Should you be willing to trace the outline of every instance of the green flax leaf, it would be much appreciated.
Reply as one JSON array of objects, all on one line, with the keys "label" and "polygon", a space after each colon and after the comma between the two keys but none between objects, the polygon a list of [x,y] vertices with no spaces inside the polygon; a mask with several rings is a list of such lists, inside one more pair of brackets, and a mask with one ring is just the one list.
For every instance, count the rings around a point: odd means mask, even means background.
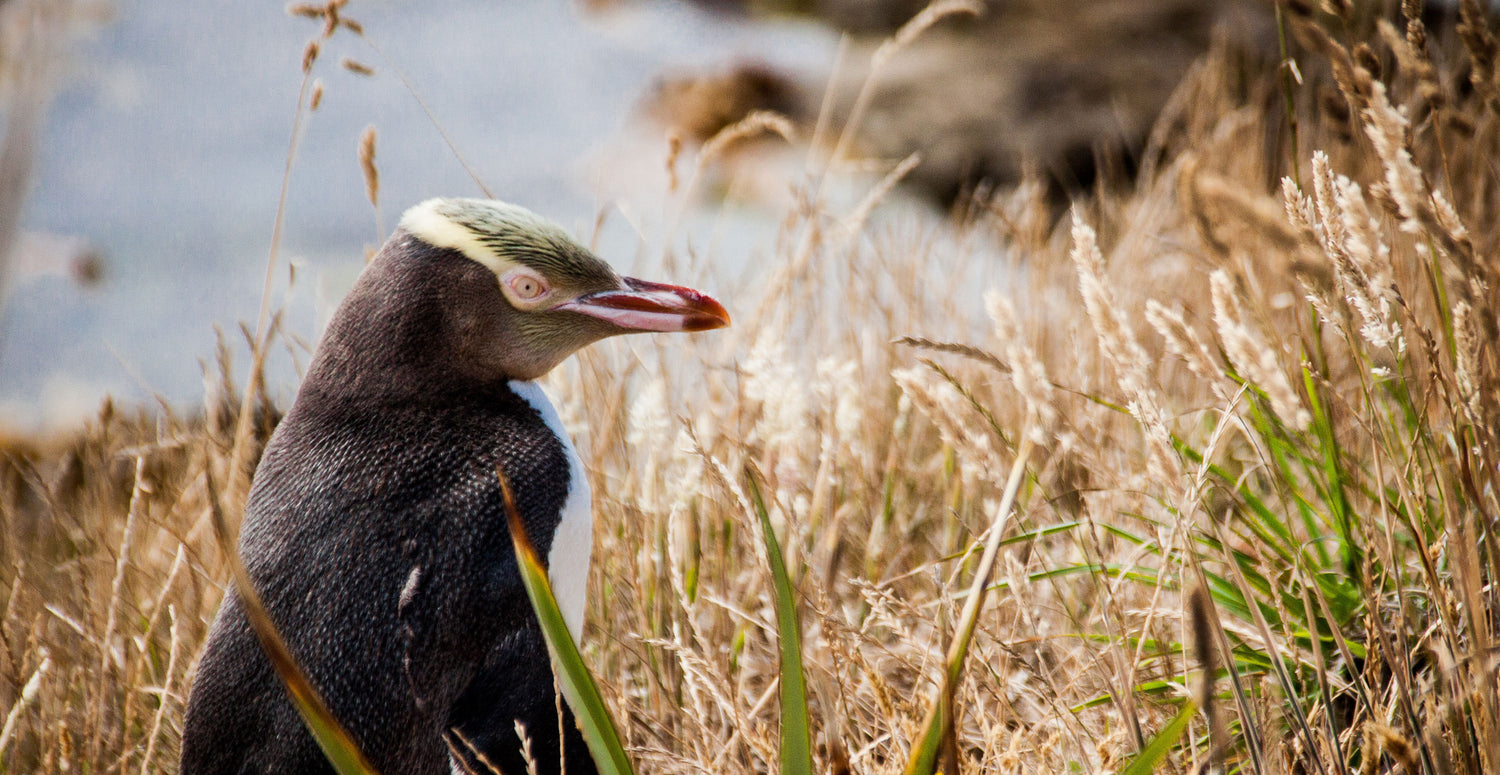
[{"label": "green flax leaf", "polygon": [[1119,775],[1150,775],[1157,770],[1157,766],[1172,749],[1184,733],[1197,709],[1195,703],[1187,701],[1178,713],[1140,752],[1136,757],[1119,770]]},{"label": "green flax leaf", "polygon": [[633,775],[633,769],[615,725],[597,685],[568,629],[551,587],[547,571],[526,534],[525,528],[515,507],[509,483],[503,472],[497,470],[505,500],[510,531],[522,580],[539,622],[552,658],[558,682],[569,706],[573,711],[589,749],[602,775]]},{"label": "green flax leaf", "polygon": [[811,729],[802,659],[800,627],[794,590],[777,540],[770,521],[767,508],[757,479],[751,471],[748,477],[750,496],[760,524],[773,580],[781,656],[780,677],[781,737],[780,755],[781,775],[811,775],[813,771],[811,748]]}]

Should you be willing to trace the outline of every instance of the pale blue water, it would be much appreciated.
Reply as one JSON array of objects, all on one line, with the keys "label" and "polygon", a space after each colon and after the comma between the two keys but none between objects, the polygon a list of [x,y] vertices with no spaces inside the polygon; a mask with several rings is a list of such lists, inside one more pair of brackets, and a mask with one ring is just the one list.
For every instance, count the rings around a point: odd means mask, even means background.
[{"label": "pale blue water", "polygon": [[[228,330],[255,320],[300,75],[303,43],[317,31],[313,22],[285,16],[281,2],[119,0],[114,21],[75,45],[70,73],[52,107],[25,224],[28,229],[85,236],[105,254],[105,283],[85,290],[58,276],[17,278],[0,319],[0,426],[23,429],[68,422],[93,410],[106,392],[128,404],[163,399],[190,410],[202,397],[200,361],[212,359],[215,324]],[[745,55],[801,69],[827,67],[835,44],[832,34],[806,25],[726,20],[663,1],[590,16],[561,0],[450,0],[446,2],[355,1],[346,9],[413,82],[467,160],[498,196],[524,204],[586,234],[597,212],[613,207],[598,191],[621,191],[620,181],[602,182],[592,160],[619,142],[633,104],[663,70],[708,68]],[[368,43],[342,32],[324,51],[318,73],[326,84],[322,106],[308,121],[292,180],[277,288],[286,288],[288,259],[302,267],[287,303],[289,331],[315,341],[318,319],[359,269],[362,250],[377,238],[354,149],[364,126],[377,126],[383,221],[388,231],[404,207],[430,196],[480,193],[411,96]],[[289,397],[296,371],[283,356],[272,371],[273,391]],[[631,252],[636,237],[615,217],[605,244]],[[377,78],[360,78],[337,67],[341,55],[375,66]],[[723,250],[732,262],[754,248],[739,243]]]}]

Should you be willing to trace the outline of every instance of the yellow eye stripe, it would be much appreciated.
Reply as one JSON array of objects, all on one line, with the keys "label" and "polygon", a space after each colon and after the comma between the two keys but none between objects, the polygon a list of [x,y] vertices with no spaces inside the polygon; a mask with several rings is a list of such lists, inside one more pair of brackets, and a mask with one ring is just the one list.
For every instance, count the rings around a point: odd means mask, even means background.
[{"label": "yellow eye stripe", "polygon": [[452,208],[447,206],[452,200],[433,198],[425,201],[407,210],[399,226],[418,239],[437,247],[457,250],[469,258],[487,267],[498,278],[512,266],[511,262],[498,255],[485,244],[472,228],[456,220],[448,213]]}]

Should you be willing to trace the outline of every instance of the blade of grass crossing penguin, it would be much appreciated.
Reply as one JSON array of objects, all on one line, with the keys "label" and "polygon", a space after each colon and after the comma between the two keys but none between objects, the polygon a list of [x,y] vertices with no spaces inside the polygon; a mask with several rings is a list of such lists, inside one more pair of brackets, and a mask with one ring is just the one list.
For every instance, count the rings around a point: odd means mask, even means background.
[{"label": "blade of grass crossing penguin", "polygon": [[[654,331],[703,331],[729,324],[723,305],[699,291],[621,276],[558,227],[520,207],[488,200],[434,199],[413,207],[343,301],[320,342],[294,403],[268,444],[254,477],[238,547],[251,580],[307,677],[377,771],[420,775],[487,770],[484,759],[506,772],[526,772],[516,721],[524,725],[539,773],[558,773],[561,757],[574,775],[596,771],[566,703],[561,725],[545,641],[521,581],[496,470],[503,471],[514,492],[517,515],[549,568],[570,631],[581,635],[591,540],[588,481],[556,412],[534,381],[578,349],[610,335]],[[287,773],[331,772],[264,656],[237,595],[226,595],[200,661],[184,726],[181,771],[186,775],[240,772],[244,767]]]},{"label": "blade of grass crossing penguin", "polygon": [[507,502],[508,521],[522,579],[543,630],[559,684],[570,706],[578,716],[579,726],[602,775],[633,775],[633,769],[617,730],[592,674],[583,660],[549,579],[553,574],[541,562],[513,505],[513,500],[503,471],[496,471]]}]

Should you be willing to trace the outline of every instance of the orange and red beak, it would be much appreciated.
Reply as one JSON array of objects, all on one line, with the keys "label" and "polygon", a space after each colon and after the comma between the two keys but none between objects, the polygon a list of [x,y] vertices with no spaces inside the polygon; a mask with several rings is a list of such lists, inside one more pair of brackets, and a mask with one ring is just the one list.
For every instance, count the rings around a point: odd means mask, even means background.
[{"label": "orange and red beak", "polygon": [[675,332],[680,331],[691,332],[715,329],[730,325],[730,318],[726,310],[717,300],[702,292],[689,288],[623,277],[621,289],[598,292],[579,297],[556,307],[603,319],[629,331]]}]

